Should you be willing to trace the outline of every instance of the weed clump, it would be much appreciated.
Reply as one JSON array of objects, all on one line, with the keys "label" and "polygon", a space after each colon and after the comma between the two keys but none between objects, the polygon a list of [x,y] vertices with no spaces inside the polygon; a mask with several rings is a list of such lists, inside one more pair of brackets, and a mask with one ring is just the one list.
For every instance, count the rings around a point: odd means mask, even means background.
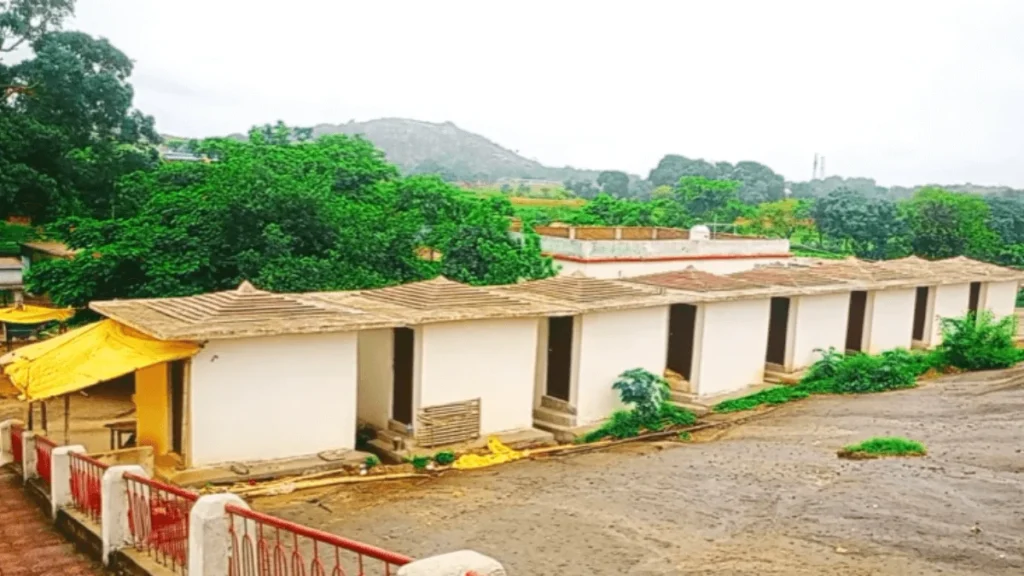
[{"label": "weed clump", "polygon": [[967,371],[1007,368],[1024,360],[1024,352],[1016,347],[1016,317],[1011,315],[996,321],[990,311],[986,310],[977,315],[970,313],[962,318],[941,318],[943,340],[935,351],[938,361],[944,365]]},{"label": "weed clump", "polygon": [[841,449],[838,453],[839,457],[855,459],[873,458],[899,456],[922,456],[926,454],[926,450],[923,444],[901,437],[875,437],[857,444],[849,445]]},{"label": "weed clump", "polygon": [[432,460],[430,456],[416,455],[418,456],[413,456],[410,460],[411,463],[416,470],[425,470]]},{"label": "weed clump", "polygon": [[780,386],[743,397],[727,400],[715,405],[714,410],[720,413],[726,413],[750,410],[762,405],[771,405],[782,404],[797,399],[806,398],[810,393],[795,387]]},{"label": "weed clump", "polygon": [[381,463],[379,458],[375,455],[370,455],[365,458],[364,463],[365,468],[368,470],[372,469],[377,466]]},{"label": "weed clump", "polygon": [[446,466],[450,465],[455,462],[456,456],[454,452],[449,450],[437,452],[433,457],[433,460],[439,465]]}]

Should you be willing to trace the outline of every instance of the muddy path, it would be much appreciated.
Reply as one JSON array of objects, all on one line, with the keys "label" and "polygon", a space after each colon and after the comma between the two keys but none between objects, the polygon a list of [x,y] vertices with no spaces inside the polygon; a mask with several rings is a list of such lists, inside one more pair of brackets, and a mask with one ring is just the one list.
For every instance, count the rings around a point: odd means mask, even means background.
[{"label": "muddy path", "polygon": [[[1008,383],[1000,372],[940,379],[913,390],[857,397],[821,397],[782,407],[760,418],[726,430],[711,441],[633,445],[606,452],[515,464],[439,478],[360,486],[254,502],[257,509],[417,557],[470,547],[500,559],[513,575],[569,574],[606,575],[632,574],[887,575],[977,574],[989,576],[1024,572],[1024,376]],[[835,457],[838,447],[878,435],[902,435],[925,443],[930,453],[924,458],[851,461]]]}]

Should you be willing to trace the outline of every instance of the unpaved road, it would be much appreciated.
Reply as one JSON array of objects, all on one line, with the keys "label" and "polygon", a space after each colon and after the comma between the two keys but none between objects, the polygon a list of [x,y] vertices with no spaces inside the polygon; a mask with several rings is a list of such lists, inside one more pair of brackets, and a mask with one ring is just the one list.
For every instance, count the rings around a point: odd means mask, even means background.
[{"label": "unpaved road", "polygon": [[[844,575],[1023,574],[1024,561],[1024,376],[1006,383],[1005,374],[991,373],[934,380],[915,390],[855,397],[821,397],[782,407],[761,418],[729,429],[715,441],[655,446],[645,445],[565,458],[523,462],[475,472],[450,474],[438,479],[368,485],[320,495],[330,512],[315,504],[257,500],[254,506],[293,520],[417,557],[468,547],[502,560],[512,575],[566,575],[673,574]],[[847,461],[834,456],[840,446],[876,435],[902,435],[924,442],[930,453],[925,458]],[[291,499],[309,499],[310,493],[291,495]]]}]

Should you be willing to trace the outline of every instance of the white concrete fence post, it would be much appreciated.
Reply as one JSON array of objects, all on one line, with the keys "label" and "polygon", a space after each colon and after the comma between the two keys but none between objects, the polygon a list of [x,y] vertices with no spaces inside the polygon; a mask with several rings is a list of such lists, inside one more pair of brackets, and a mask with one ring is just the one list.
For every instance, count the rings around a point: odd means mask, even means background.
[{"label": "white concrete fence post", "polygon": [[149,476],[141,466],[131,465],[123,466],[112,466],[106,470],[102,478],[101,534],[102,538],[102,558],[104,565],[109,565],[111,552],[125,547],[130,544],[130,530],[128,522],[128,516],[129,506],[126,482],[124,478],[125,473],[143,477]]},{"label": "white concrete fence post", "polygon": [[492,558],[471,550],[463,550],[417,560],[398,569],[397,576],[465,576],[470,573],[479,576],[506,576],[506,571],[500,563]]},{"label": "white concrete fence post", "polygon": [[26,483],[33,478],[37,477],[36,463],[37,457],[35,447],[36,443],[34,431],[25,430],[22,434],[22,449],[23,461],[22,466],[23,470],[23,480]]},{"label": "white concrete fence post", "polygon": [[239,496],[230,493],[201,496],[193,506],[189,518],[189,549],[188,572],[189,576],[229,576],[228,561],[231,551],[230,517],[225,511],[225,506],[229,504],[248,509],[249,507]]},{"label": "white concrete fence post", "polygon": [[71,453],[86,453],[84,446],[78,445],[60,446],[53,449],[51,455],[51,492],[50,496],[52,517],[56,520],[58,511],[61,507],[66,507],[72,503],[71,479]]},{"label": "white concrete fence post", "polygon": [[13,463],[14,459],[13,449],[11,445],[11,428],[18,426],[23,426],[22,420],[12,419],[0,422],[0,466],[4,466]]}]

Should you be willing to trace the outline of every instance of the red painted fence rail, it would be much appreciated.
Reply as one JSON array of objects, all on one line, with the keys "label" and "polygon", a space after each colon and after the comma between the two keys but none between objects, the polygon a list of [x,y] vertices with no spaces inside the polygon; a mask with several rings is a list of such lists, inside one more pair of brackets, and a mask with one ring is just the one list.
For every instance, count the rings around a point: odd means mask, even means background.
[{"label": "red painted fence rail", "polygon": [[75,509],[89,517],[93,521],[97,523],[101,522],[102,496],[102,476],[109,466],[87,455],[73,452],[70,456],[70,482],[72,502]]},{"label": "red painted fence rail", "polygon": [[52,450],[58,445],[44,436],[35,436],[36,469],[36,473],[47,488],[51,486],[51,463]]},{"label": "red painted fence rail", "polygon": [[413,559],[402,555],[233,505],[226,505],[225,510],[229,519],[229,530],[231,537],[231,553],[229,561],[229,576],[341,576],[394,575],[400,566],[410,563]]},{"label": "red painted fence rail", "polygon": [[10,437],[12,454],[15,462],[19,465],[23,465],[24,461],[23,452],[23,443],[22,439],[24,430],[23,426],[19,425],[12,425],[10,429]]},{"label": "red painted fence rail", "polygon": [[131,537],[135,548],[146,553],[158,563],[177,572],[186,573],[188,562],[188,538],[189,514],[199,495],[162,482],[131,474],[125,474],[129,507],[128,518]]}]

